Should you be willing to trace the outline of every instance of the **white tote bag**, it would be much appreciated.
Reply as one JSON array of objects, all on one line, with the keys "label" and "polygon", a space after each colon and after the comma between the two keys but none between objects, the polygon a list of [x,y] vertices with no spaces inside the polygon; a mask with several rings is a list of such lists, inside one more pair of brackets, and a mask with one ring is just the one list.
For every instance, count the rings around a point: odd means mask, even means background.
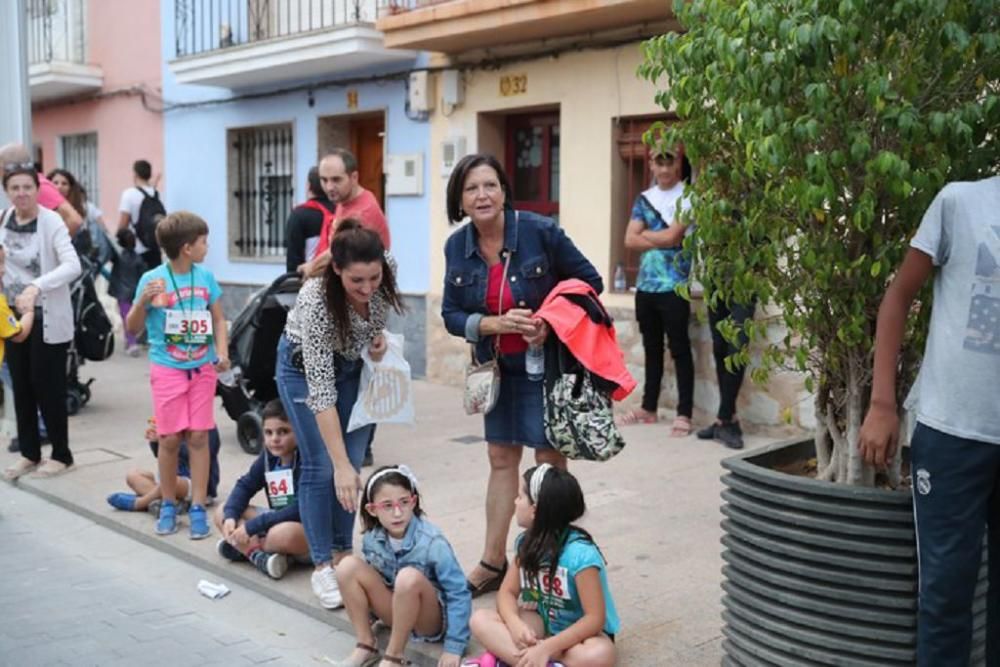
[{"label": "white tote bag", "polygon": [[366,348],[362,353],[363,365],[361,376],[361,388],[350,416],[347,432],[351,432],[365,425],[376,423],[390,423],[411,424],[415,421],[412,394],[412,384],[410,367],[403,354],[404,342],[404,335],[385,331],[384,335],[387,346],[385,354],[380,362],[373,362]]}]

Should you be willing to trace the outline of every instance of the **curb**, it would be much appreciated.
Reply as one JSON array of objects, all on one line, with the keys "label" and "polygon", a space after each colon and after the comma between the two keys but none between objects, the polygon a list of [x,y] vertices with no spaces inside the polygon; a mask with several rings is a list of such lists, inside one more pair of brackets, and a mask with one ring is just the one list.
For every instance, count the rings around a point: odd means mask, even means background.
[{"label": "curb", "polygon": [[[306,603],[296,598],[276,592],[273,588],[262,585],[256,577],[248,577],[233,568],[203,560],[173,545],[168,541],[149,533],[138,531],[115,521],[103,515],[73,503],[39,488],[33,484],[5,480],[11,487],[24,491],[89,520],[105,528],[211,573],[223,579],[231,581],[277,603],[313,618],[353,637],[353,627],[343,612],[329,611]],[[414,665],[422,667],[435,667],[438,663],[437,652],[432,653],[426,650],[427,645],[419,642],[410,642],[407,646],[407,658]],[[376,642],[384,646],[388,640],[389,630],[380,623],[376,630]]]}]

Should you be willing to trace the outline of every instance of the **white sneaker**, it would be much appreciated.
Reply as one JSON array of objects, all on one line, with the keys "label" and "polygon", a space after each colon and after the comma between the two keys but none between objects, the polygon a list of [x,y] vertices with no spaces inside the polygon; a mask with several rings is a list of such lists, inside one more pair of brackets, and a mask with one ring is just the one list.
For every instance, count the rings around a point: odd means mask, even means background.
[{"label": "white sneaker", "polygon": [[329,564],[318,570],[314,570],[311,576],[311,582],[312,590],[319,600],[321,605],[327,609],[336,609],[344,605],[342,599],[334,570]]}]

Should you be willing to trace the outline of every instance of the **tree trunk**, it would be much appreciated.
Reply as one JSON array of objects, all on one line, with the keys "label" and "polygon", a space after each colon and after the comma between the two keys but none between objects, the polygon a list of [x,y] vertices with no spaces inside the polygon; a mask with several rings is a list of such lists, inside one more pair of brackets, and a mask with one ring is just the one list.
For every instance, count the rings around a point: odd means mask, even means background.
[{"label": "tree trunk", "polygon": [[823,476],[831,468],[832,450],[832,442],[825,424],[826,400],[824,391],[821,387],[814,397],[814,409],[816,425],[814,438],[817,460],[817,476]]},{"label": "tree trunk", "polygon": [[874,467],[865,463],[861,456],[859,446],[859,436],[865,408],[864,401],[865,392],[860,382],[859,363],[862,360],[852,359],[847,362],[847,379],[845,414],[846,428],[846,443],[848,451],[848,473],[845,482],[852,485],[874,486],[875,472]]}]

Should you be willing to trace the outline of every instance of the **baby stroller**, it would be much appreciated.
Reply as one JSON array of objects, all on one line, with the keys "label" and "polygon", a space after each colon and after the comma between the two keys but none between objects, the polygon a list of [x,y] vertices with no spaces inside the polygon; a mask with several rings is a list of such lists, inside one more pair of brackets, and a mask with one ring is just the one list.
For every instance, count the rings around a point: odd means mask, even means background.
[{"label": "baby stroller", "polygon": [[96,380],[92,377],[85,382],[80,380],[80,369],[87,360],[96,361],[103,361],[112,355],[114,350],[113,326],[98,298],[95,285],[95,279],[100,269],[99,265],[81,256],[81,274],[70,286],[71,303],[74,321],[75,333],[67,352],[67,383],[66,404],[68,416],[74,415],[89,402],[91,395],[90,385]]},{"label": "baby stroller", "polygon": [[301,277],[295,273],[286,273],[278,278],[269,286],[256,293],[230,326],[229,351],[233,374],[229,385],[220,378],[215,391],[222,399],[226,414],[237,423],[237,437],[240,447],[249,454],[259,454],[263,445],[263,428],[260,413],[265,403],[278,397],[275,375],[277,346],[285,325],[287,314],[294,304],[301,285]]}]

